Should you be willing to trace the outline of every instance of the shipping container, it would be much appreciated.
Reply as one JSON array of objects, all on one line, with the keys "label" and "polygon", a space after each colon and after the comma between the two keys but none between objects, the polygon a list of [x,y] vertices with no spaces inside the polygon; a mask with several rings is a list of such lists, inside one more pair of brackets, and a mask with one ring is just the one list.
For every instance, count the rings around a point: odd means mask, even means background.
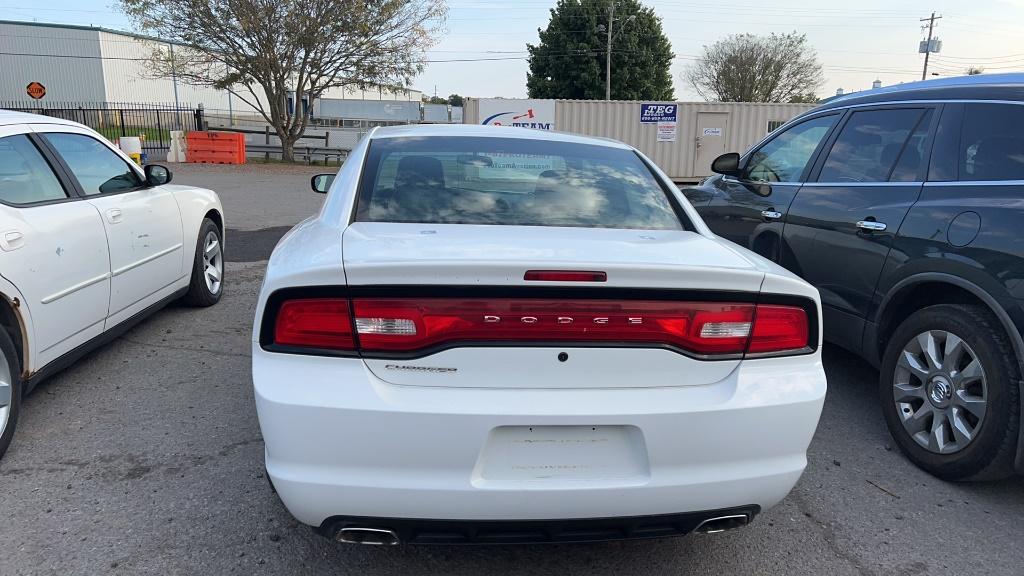
[{"label": "shipping container", "polygon": [[320,118],[360,119],[393,122],[420,122],[420,103],[415,101],[392,101],[356,100],[321,98],[314,101],[313,116]]},{"label": "shipping container", "polygon": [[815,106],[810,104],[767,103],[662,102],[620,101],[481,99],[467,98],[465,102],[464,122],[540,127],[564,132],[610,138],[632,145],[649,157],[675,181],[694,181],[710,174],[710,162],[721,153],[744,151],[783,123]]},{"label": "shipping container", "polygon": [[446,104],[423,104],[423,122],[430,123],[449,123],[449,106]]}]

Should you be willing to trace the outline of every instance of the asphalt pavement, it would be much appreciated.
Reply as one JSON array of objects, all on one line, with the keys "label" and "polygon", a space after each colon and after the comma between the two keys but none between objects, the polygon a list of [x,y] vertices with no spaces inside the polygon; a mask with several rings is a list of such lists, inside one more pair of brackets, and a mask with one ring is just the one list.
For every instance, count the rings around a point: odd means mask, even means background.
[{"label": "asphalt pavement", "polygon": [[[175,182],[206,185],[221,192],[229,225],[227,282],[223,301],[208,310],[171,306],[45,383],[26,399],[17,436],[0,466],[0,575],[41,574],[522,574],[597,575],[614,574],[1022,574],[1024,566],[1024,479],[987,484],[953,484],[937,480],[911,466],[893,445],[878,409],[876,372],[859,359],[831,346],[823,351],[830,385],[824,413],[809,452],[809,467],[797,487],[783,503],[758,517],[752,526],[733,532],[665,540],[571,545],[450,547],[361,547],[330,542],[293,520],[268,487],[262,465],[263,450],[250,383],[249,341],[255,301],[269,249],[289,226],[317,210],[322,199],[308,189],[308,177],[324,168],[252,165],[243,167],[185,166],[176,169]],[[762,442],[772,442],[771,430],[765,430]]]}]

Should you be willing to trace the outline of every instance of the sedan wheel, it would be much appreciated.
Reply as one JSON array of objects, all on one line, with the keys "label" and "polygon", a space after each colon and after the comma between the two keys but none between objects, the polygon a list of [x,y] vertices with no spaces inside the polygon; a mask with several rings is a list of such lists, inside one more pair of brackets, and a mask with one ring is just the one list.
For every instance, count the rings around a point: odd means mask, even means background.
[{"label": "sedan wheel", "polygon": [[223,238],[221,230],[211,219],[207,218],[201,224],[195,248],[195,252],[189,288],[187,294],[182,298],[185,303],[195,306],[211,306],[219,301],[224,287],[224,261]]},{"label": "sedan wheel", "polygon": [[2,457],[12,439],[17,422],[22,392],[20,374],[20,366],[17,352],[11,339],[6,331],[0,326],[0,457]]},{"label": "sedan wheel", "polygon": [[0,352],[0,436],[3,436],[10,419],[13,396],[13,371],[4,354]]},{"label": "sedan wheel", "polygon": [[210,231],[205,238],[203,252],[203,258],[204,276],[207,287],[211,294],[218,294],[221,288],[221,280],[223,276],[223,260],[220,239],[215,231]]},{"label": "sedan wheel", "polygon": [[987,402],[987,385],[985,371],[973,350],[959,336],[943,330],[933,330],[919,334],[904,346],[898,359],[893,382],[893,398],[905,430],[923,448],[939,454],[951,454],[961,451],[972,442],[985,418]]}]

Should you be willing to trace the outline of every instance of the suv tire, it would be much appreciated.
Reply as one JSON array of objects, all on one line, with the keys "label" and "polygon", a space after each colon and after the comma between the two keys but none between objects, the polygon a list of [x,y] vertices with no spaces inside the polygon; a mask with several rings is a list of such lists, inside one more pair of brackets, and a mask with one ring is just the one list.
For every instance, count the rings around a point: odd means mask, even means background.
[{"label": "suv tire", "polygon": [[880,374],[879,390],[885,420],[897,444],[910,460],[933,475],[946,480],[993,480],[1012,475],[1020,421],[1019,392],[1020,368],[1006,334],[992,313],[982,306],[942,304],[920,309],[902,322],[888,341]]}]

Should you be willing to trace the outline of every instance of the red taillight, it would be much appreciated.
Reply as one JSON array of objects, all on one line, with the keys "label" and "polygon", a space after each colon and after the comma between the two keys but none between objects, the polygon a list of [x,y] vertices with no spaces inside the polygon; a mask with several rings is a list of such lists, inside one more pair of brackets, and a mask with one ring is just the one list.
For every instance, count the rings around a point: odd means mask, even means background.
[{"label": "red taillight", "polygon": [[300,299],[286,301],[280,306],[277,316],[274,333],[274,343],[283,346],[292,346],[336,350],[355,350],[351,317],[349,310],[349,301],[345,299]]},{"label": "red taillight", "polygon": [[[504,299],[464,299],[355,299],[353,304],[361,349],[367,351],[413,351],[455,341],[472,342],[521,342],[525,345],[535,342],[607,342],[664,344],[703,354],[743,353],[755,307],[750,304],[689,303],[643,301]],[[715,325],[742,324],[746,327],[742,334],[714,331]]]},{"label": "red taillight", "polygon": [[809,326],[806,312],[800,307],[738,303],[544,299],[358,298],[350,301],[343,299],[308,299],[287,301],[280,307],[274,333],[275,345],[354,351],[356,337],[362,352],[415,352],[451,344],[506,343],[528,346],[533,343],[562,342],[656,345],[667,346],[704,356],[733,356],[745,353],[774,353],[808,348]]},{"label": "red taillight", "polygon": [[806,310],[796,307],[772,305],[758,305],[751,340],[747,349],[747,353],[771,353],[792,350],[798,350],[809,346],[809,325]]},{"label": "red taillight", "polygon": [[529,270],[524,275],[524,280],[529,281],[579,282],[607,282],[607,273],[600,271],[577,271],[555,270]]}]

